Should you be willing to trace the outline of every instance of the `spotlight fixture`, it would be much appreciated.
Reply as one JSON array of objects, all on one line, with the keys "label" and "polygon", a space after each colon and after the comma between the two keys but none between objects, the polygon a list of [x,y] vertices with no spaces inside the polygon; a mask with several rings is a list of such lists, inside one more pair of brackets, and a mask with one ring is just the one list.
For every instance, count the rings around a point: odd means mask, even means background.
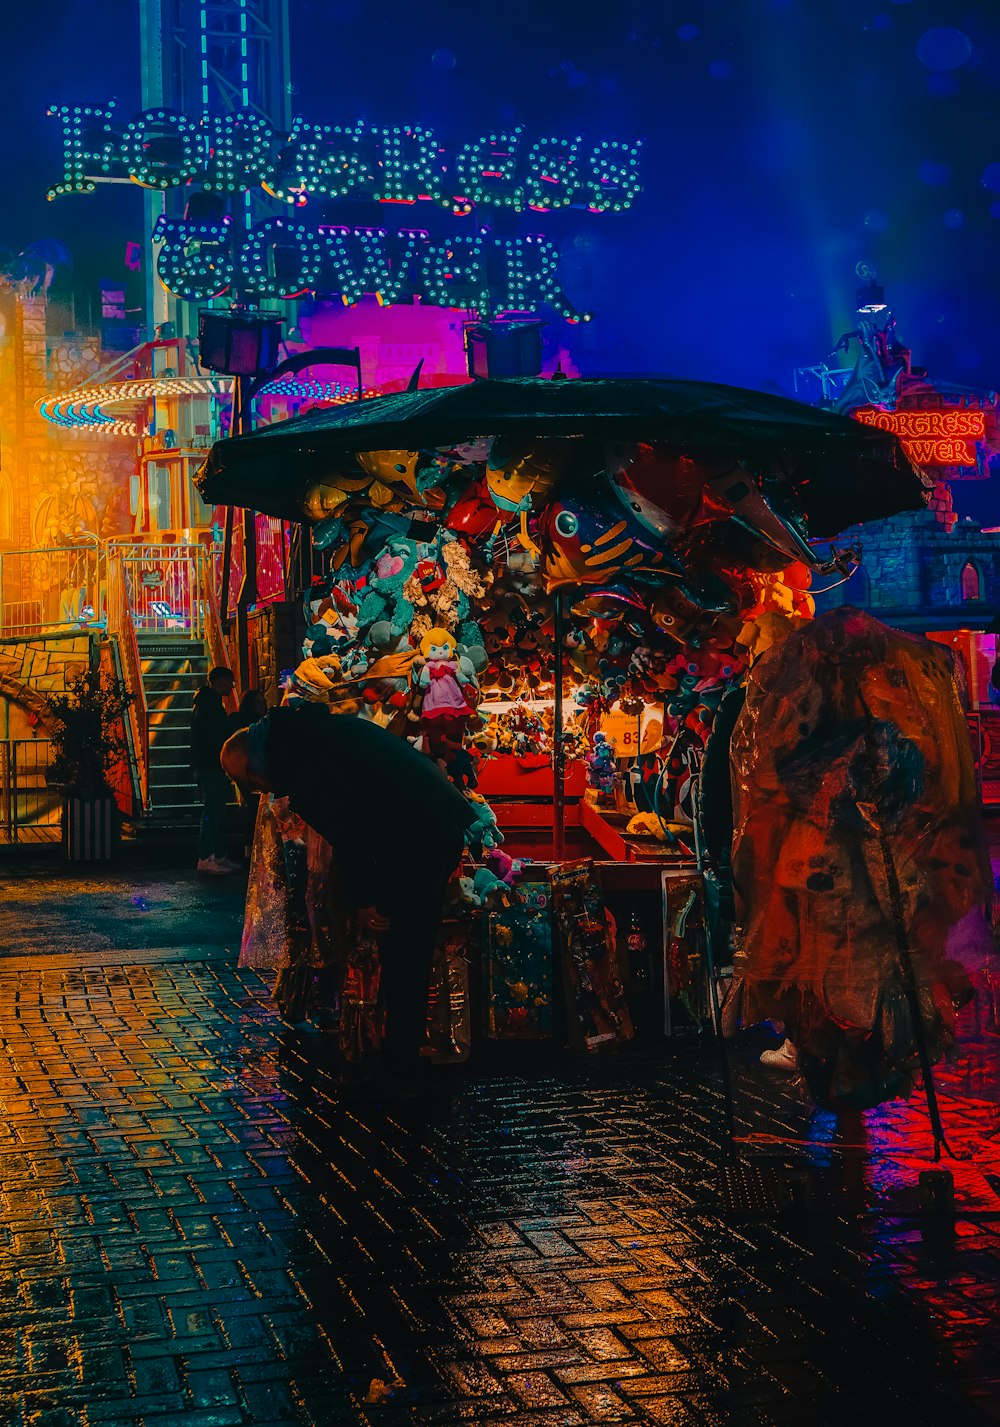
[{"label": "spotlight fixture", "polygon": [[199,312],[199,365],[209,370],[235,376],[255,376],[272,371],[278,363],[278,350],[284,318],[280,313],[246,308],[239,308],[228,312],[206,309]]},{"label": "spotlight fixture", "polygon": [[474,379],[538,375],[541,371],[542,357],[541,321],[534,319],[499,319],[466,327],[466,347],[469,373]]},{"label": "spotlight fixture", "polygon": [[877,280],[877,272],[872,264],[863,261],[856,264],[855,273],[862,283],[856,293],[856,310],[858,314],[872,315],[886,310],[885,291]]}]

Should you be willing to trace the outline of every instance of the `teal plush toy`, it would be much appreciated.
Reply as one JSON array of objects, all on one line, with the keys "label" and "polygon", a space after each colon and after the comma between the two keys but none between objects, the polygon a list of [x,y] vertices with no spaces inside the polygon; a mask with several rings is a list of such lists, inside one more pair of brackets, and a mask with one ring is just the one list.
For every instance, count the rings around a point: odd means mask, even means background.
[{"label": "teal plush toy", "polygon": [[483,851],[497,847],[505,840],[497,824],[496,817],[491,807],[481,795],[467,791],[465,795],[475,819],[466,832],[466,843],[478,855],[482,855]]},{"label": "teal plush toy", "polygon": [[376,623],[388,622],[392,635],[399,637],[404,635],[412,623],[415,611],[412,603],[404,594],[405,587],[415,572],[420,561],[432,555],[434,547],[401,537],[394,537],[389,539],[374,562],[366,593],[358,611],[358,628],[365,629]]},{"label": "teal plush toy", "polygon": [[476,870],[473,877],[473,885],[482,905],[492,908],[509,905],[512,895],[510,888],[503,880],[499,878],[487,867],[481,867]]}]

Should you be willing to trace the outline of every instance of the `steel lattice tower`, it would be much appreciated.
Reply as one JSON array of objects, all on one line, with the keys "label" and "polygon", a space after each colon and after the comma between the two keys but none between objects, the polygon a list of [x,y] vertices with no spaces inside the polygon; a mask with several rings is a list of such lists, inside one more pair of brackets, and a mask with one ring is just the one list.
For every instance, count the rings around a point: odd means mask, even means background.
[{"label": "steel lattice tower", "polygon": [[[222,114],[240,110],[257,111],[279,130],[291,124],[288,0],[140,0],[141,96],[143,110],[165,107],[192,117],[202,113]],[[186,306],[166,292],[155,278],[151,249],[147,256],[147,320],[151,330],[162,322],[173,322],[179,333],[186,324],[182,315]],[[182,188],[164,192],[147,190],[145,200],[147,244],[159,214],[181,218],[191,191]],[[233,198],[233,216],[247,229],[258,212],[277,211],[263,193]]]}]

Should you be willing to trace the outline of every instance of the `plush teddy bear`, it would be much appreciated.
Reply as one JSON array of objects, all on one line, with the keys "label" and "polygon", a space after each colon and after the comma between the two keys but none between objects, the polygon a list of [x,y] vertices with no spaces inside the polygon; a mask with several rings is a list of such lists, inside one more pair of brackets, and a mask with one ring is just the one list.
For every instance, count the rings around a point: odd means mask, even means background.
[{"label": "plush teddy bear", "polygon": [[523,870],[523,862],[519,859],[513,859],[499,848],[493,848],[486,857],[486,865],[497,879],[511,887]]},{"label": "plush teddy bear", "polygon": [[445,901],[446,911],[450,912],[481,906],[482,902],[471,876],[463,875],[448,884]]},{"label": "plush teddy bear", "polygon": [[378,623],[388,622],[392,636],[404,636],[413,626],[415,610],[410,594],[420,590],[419,580],[414,584],[413,577],[421,561],[432,558],[435,547],[399,536],[389,538],[374,562],[363,599],[358,610],[357,621],[359,629],[364,630]]}]

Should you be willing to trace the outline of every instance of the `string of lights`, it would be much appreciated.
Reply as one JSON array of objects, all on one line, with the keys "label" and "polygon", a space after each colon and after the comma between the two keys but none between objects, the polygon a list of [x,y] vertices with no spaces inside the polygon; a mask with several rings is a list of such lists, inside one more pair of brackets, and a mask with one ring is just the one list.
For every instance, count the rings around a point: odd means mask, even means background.
[{"label": "string of lights", "polygon": [[[245,77],[241,86],[243,107],[225,114],[205,113],[193,119],[167,108],[145,110],[119,129],[114,128],[115,104],[80,106],[52,104],[46,112],[63,126],[63,177],[48,190],[48,198],[93,191],[97,183],[130,180],[144,187],[165,190],[198,181],[208,191],[247,194],[260,187],[295,208],[313,198],[342,198],[349,194],[363,200],[397,203],[427,201],[465,215],[480,205],[501,206],[518,211],[549,211],[575,205],[597,213],[628,210],[639,193],[640,141],[542,136],[525,151],[522,129],[483,136],[460,147],[452,159],[434,131],[422,125],[317,125],[297,115],[284,133],[250,107]],[[245,16],[241,0],[242,71],[246,71]]]}]

